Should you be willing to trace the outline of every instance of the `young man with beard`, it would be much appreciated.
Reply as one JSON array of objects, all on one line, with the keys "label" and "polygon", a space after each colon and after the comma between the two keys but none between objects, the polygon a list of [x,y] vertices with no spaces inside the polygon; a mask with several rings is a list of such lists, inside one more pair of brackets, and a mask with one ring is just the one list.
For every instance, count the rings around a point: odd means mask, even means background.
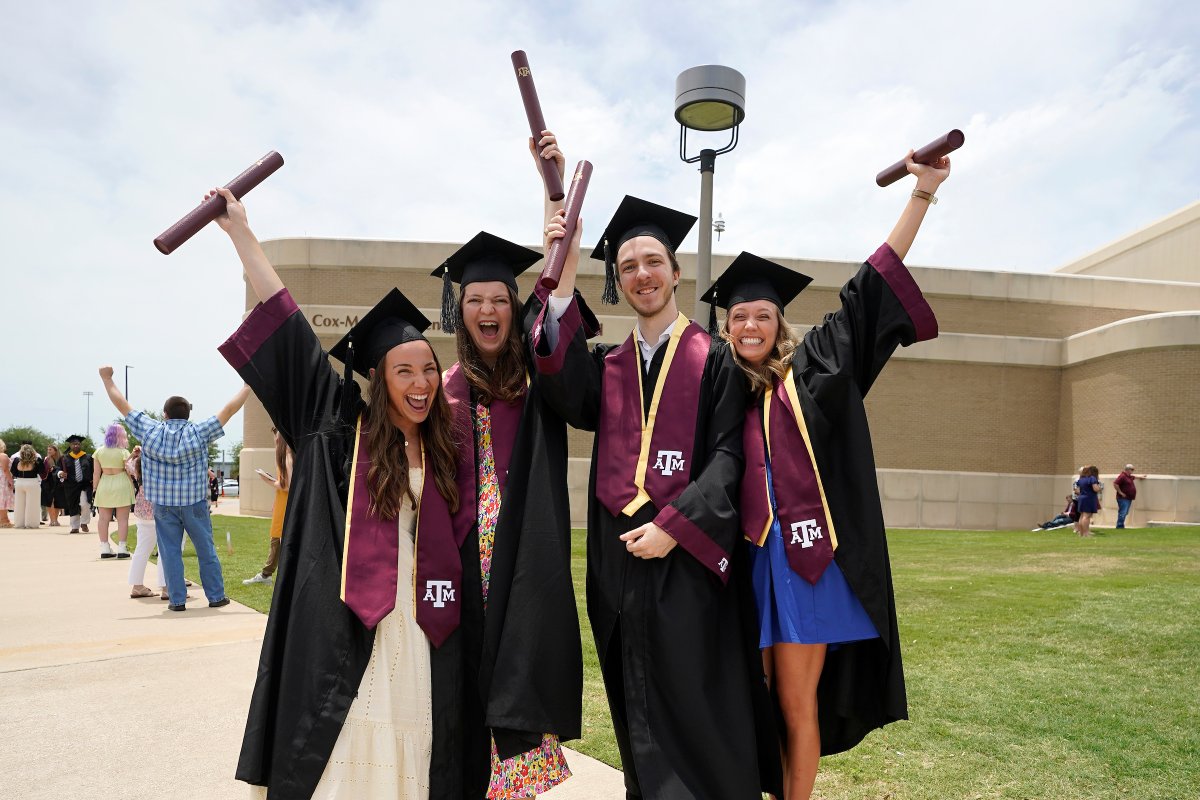
[{"label": "young man with beard", "polygon": [[[681,271],[674,252],[695,223],[694,217],[632,197],[625,197],[591,256],[606,261],[605,302],[615,304],[617,286],[637,317],[635,329],[622,345],[587,347],[578,302],[573,298],[582,224],[577,227],[561,280],[532,330],[538,389],[569,425],[596,432],[590,480],[587,593],[588,608],[624,769],[628,797],[758,799],[761,789],[779,793],[779,754],[760,663],[754,644],[746,574],[732,559],[740,534],[736,507],[742,466],[742,423],[747,405],[744,383],[724,341],[714,345],[706,331],[680,314],[675,297]],[[565,235],[561,210],[546,225],[547,243]],[[560,158],[552,134],[539,141],[542,158]]]}]

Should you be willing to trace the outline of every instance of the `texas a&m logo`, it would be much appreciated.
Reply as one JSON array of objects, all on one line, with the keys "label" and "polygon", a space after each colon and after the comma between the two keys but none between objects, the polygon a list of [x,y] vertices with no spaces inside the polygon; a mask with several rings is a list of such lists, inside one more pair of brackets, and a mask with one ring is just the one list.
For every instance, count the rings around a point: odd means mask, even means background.
[{"label": "texas a&m logo", "polygon": [[823,535],[821,529],[817,524],[815,519],[810,519],[790,524],[791,528],[792,536],[790,544],[801,544],[802,548],[809,548],[813,546],[813,540],[822,539]]},{"label": "texas a&m logo", "polygon": [[685,465],[685,461],[682,456],[682,451],[668,450],[659,450],[654,469],[658,470],[663,476],[672,476],[676,470],[682,471]]},{"label": "texas a&m logo", "polygon": [[455,602],[455,593],[451,581],[445,580],[428,580],[426,583],[426,591],[422,600],[432,602],[434,608],[443,608],[446,602]]}]

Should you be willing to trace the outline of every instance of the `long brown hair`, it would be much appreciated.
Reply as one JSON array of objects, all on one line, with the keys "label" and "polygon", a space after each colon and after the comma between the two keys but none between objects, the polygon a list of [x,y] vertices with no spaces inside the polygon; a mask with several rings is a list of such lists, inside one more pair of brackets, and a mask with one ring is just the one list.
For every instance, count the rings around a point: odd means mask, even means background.
[{"label": "long brown hair", "polygon": [[[389,417],[389,399],[385,374],[385,356],[376,366],[375,374],[368,382],[368,405],[364,413],[371,467],[367,475],[371,512],[383,519],[396,519],[400,514],[402,498],[407,497],[413,508],[417,505],[415,495],[409,485],[409,468],[403,434]],[[453,433],[453,416],[443,390],[440,364],[434,351],[433,355],[439,376],[438,390],[434,396],[429,415],[419,427],[426,455],[426,468],[432,470],[437,490],[446,500],[452,514],[457,511],[459,504],[456,476],[457,443]]]},{"label": "long brown hair", "polygon": [[776,377],[783,379],[793,358],[799,343],[799,339],[777,306],[773,306],[779,324],[775,343],[763,364],[753,365],[741,358],[733,342],[733,338],[729,331],[729,319],[728,314],[722,323],[720,331],[721,338],[730,343],[731,351],[736,362],[747,376],[752,394],[757,397],[762,393],[770,390]]},{"label": "long brown hair", "polygon": [[275,438],[275,456],[278,476],[277,477],[279,488],[283,491],[288,491],[289,487],[290,478],[287,464],[289,449],[283,437],[276,432],[273,427],[273,433],[276,433]]},{"label": "long brown hair", "polygon": [[[490,369],[482,358],[464,323],[459,324],[456,334],[456,347],[459,364],[468,383],[474,391],[479,402],[488,406],[496,399],[511,403],[521,396],[526,391],[526,375],[525,352],[521,331],[523,308],[515,292],[507,286],[512,317],[508,338],[497,357],[495,367]],[[459,320],[462,320],[462,307],[466,286],[459,288]]]}]

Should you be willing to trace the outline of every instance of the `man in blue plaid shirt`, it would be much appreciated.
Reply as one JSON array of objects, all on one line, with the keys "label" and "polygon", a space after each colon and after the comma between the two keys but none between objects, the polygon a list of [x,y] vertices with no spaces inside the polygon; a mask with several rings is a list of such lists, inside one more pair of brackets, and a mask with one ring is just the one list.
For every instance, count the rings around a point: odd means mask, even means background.
[{"label": "man in blue plaid shirt", "polygon": [[164,421],[155,420],[144,412],[134,410],[114,383],[112,366],[104,366],[99,370],[106,392],[132,432],[141,440],[144,489],[147,499],[153,504],[159,552],[169,595],[169,610],[185,611],[187,594],[182,561],[183,536],[186,531],[197,551],[201,582],[210,607],[222,607],[230,602],[225,595],[222,570],[215,548],[207,498],[208,445],[225,434],[223,427],[242,406],[250,392],[246,385],[214,416],[197,423],[189,422],[191,404],[181,397],[173,396],[164,403]]}]

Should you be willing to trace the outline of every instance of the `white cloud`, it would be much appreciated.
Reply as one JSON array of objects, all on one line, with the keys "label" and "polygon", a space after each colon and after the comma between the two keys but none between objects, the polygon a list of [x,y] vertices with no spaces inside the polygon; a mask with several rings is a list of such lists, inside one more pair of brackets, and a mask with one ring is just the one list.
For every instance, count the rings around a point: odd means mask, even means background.
[{"label": "white cloud", "polygon": [[[233,394],[238,381],[214,350],[241,317],[244,291],[237,260],[218,230],[207,230],[166,259],[149,242],[215,183],[225,181],[269,148],[281,150],[288,165],[247,199],[253,224],[262,238],[301,235],[462,241],[481,228],[524,242],[535,242],[540,221],[539,185],[523,146],[526,130],[507,56],[515,48],[528,50],[548,118],[572,160],[586,156],[596,168],[585,216],[590,240],[625,192],[688,209],[698,203],[699,175],[677,159],[678,130],[672,118],[674,77],[696,63],[726,63],[747,75],[747,118],[738,149],[717,161],[715,207],[730,223],[718,250],[857,260],[873,249],[890,228],[906,194],[903,185],[877,190],[872,176],[906,150],[957,126],[968,139],[911,256],[915,263],[1046,271],[1195,200],[1200,181],[1197,71],[1200,19],[1191,4],[1046,2],[612,3],[526,5],[473,2],[248,4],[217,0],[206,3],[20,4],[8,10],[0,54],[1,219],[7,320],[29,320],[7,349],[0,426],[28,422],[61,434],[84,424],[83,390],[99,391],[96,365],[133,363],[129,384],[134,404],[155,406],[169,393],[184,393],[205,414]],[[92,432],[109,411],[100,395],[93,397]],[[13,386],[39,385],[35,400]]]}]

